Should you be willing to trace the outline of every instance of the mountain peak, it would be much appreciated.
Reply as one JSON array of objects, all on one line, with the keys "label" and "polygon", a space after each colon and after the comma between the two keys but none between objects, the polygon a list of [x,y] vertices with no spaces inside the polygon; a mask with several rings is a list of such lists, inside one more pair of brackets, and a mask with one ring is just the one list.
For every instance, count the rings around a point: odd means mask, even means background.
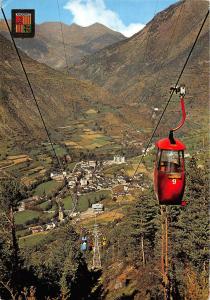
[{"label": "mountain peak", "polygon": [[[69,57],[68,65],[78,62],[85,56],[92,54],[105,47],[125,39],[125,37],[119,33],[114,31],[99,23],[95,23],[86,27],[81,26],[75,23],[69,25],[62,23],[63,36],[66,49],[67,57]],[[62,69],[67,65],[63,53],[63,43],[61,29],[61,24],[58,22],[44,22],[44,23],[36,25],[36,34],[35,39],[28,41],[17,40],[17,45],[26,53],[31,57],[39,62],[44,63],[56,69]],[[0,23],[0,29],[8,39],[8,34],[4,28],[5,27],[4,22]]]},{"label": "mountain peak", "polygon": [[96,22],[91,25],[88,27],[101,27],[109,29],[108,27],[98,22]]},{"label": "mountain peak", "polygon": [[102,24],[98,22],[95,23],[91,24],[93,25],[87,26],[90,28],[100,30],[98,29],[111,32],[117,32],[119,35],[120,33],[110,28],[105,25]]},{"label": "mountain peak", "polygon": [[79,29],[83,27],[75,23],[71,23],[73,24],[70,24],[70,28]]}]

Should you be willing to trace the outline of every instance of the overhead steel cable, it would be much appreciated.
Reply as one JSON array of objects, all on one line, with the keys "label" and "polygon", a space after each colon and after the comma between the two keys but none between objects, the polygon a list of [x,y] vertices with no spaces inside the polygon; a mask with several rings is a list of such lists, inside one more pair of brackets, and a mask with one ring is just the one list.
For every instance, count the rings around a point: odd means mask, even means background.
[{"label": "overhead steel cable", "polygon": [[[69,70],[70,68],[68,63],[68,59],[66,46],[65,39],[64,35],[63,24],[61,21],[61,14],[59,0],[57,0],[57,4],[59,19],[61,35],[63,46],[65,58],[66,66],[66,72],[68,76],[69,74]],[[70,214],[69,212],[69,216],[70,216],[74,213],[77,208],[78,203],[79,199],[78,194],[78,189],[79,187],[76,181],[76,190],[73,194],[70,192],[69,191],[72,202],[72,208]],[[74,113],[74,102],[72,99],[72,105],[73,115]],[[62,81],[62,86],[64,90],[64,85]],[[75,90],[77,91],[76,84],[75,86]],[[77,112],[77,110],[75,113],[76,116]]]},{"label": "overhead steel cable", "polygon": [[[169,98],[161,115],[159,120],[156,125],[148,142],[143,154],[142,154],[138,164],[132,177],[129,183],[128,187],[130,187],[139,168],[143,160],[147,153],[147,151],[154,137],[158,127],[168,106],[171,100],[174,93],[174,89],[172,92],[172,93]],[[201,26],[189,53],[183,66],[176,82],[175,86],[178,85],[180,79],[184,71],[192,53],[195,46],[197,42],[203,28],[208,17],[209,13],[209,11],[208,11],[204,18]],[[116,216],[117,212],[117,210],[115,213]],[[122,197],[125,198],[126,196]],[[132,163],[131,164],[132,166]]]},{"label": "overhead steel cable", "polygon": [[[66,187],[67,179],[63,172],[65,170],[64,169],[57,154],[51,138],[50,133],[48,129],[42,113],[39,105],[37,100],[32,86],[27,73],[20,54],[13,37],[5,14],[3,9],[1,6],[1,10],[5,21],[9,32],[15,49],[22,67],[24,73],[26,78],[33,97],[35,103],[42,122],[48,138],[55,157],[57,161],[64,178],[65,185]],[[75,201],[73,196],[71,192],[70,191],[70,196],[72,200],[72,209],[70,215],[69,213],[70,217],[75,210]],[[58,195],[57,197],[61,195],[64,192],[61,190]],[[78,201],[77,199],[76,202]]]},{"label": "overhead steel cable", "polygon": [[153,92],[150,96],[151,99],[154,94],[156,92],[154,92],[157,86],[157,85],[159,78],[159,74],[163,66],[164,66],[165,58],[169,56],[169,49],[172,49],[173,42],[178,23],[181,16],[181,13],[184,7],[185,3],[180,7],[180,8],[178,16],[175,20],[171,27],[173,30],[172,29],[171,33],[167,49],[165,50],[164,48],[164,54],[163,52],[162,59],[164,55],[164,58],[161,64],[160,63],[159,71],[157,73],[157,77],[154,85]]},{"label": "overhead steel cable", "polygon": [[[170,29],[172,28],[168,44],[166,51],[164,49],[164,57],[170,56],[169,55],[169,49],[172,48],[174,38],[178,23],[181,16],[181,13],[185,4],[183,4],[180,8],[178,15],[178,16],[173,23]],[[162,68],[164,64],[164,59],[160,65],[159,70],[157,73],[157,77],[154,86],[152,94],[150,95],[150,99],[151,99],[155,92],[159,78],[159,75]],[[151,30],[152,25],[151,25],[148,32],[148,38],[144,55],[144,62],[146,63],[147,50],[148,46],[148,42],[150,38]],[[155,11],[156,13],[157,7],[157,2],[156,5]],[[134,166],[132,165],[134,164],[130,163],[132,167]],[[155,13],[153,14],[155,15]]]},{"label": "overhead steel cable", "polygon": [[62,165],[57,154],[51,138],[50,133],[48,129],[42,113],[39,105],[37,100],[32,86],[27,73],[22,59],[19,51],[16,45],[16,43],[12,35],[11,30],[6,17],[3,7],[1,7],[1,10],[6,24],[11,38],[16,52],[18,56],[20,63],[24,73],[29,87],[33,98],[37,108],[39,114],[43,125],[47,136],[51,146],[52,150],[57,161],[60,167],[62,171],[63,169]]},{"label": "overhead steel cable", "polygon": [[[141,42],[142,47],[144,44],[145,41],[146,43],[145,49],[142,62],[146,64],[146,58],[148,46],[152,29],[152,26],[149,26],[148,31],[145,38]],[[128,127],[134,130],[134,131],[136,135],[137,129],[131,121],[122,114],[123,113],[119,111],[120,117],[129,124]],[[156,2],[154,10],[153,19],[155,16],[158,8],[158,4],[159,0],[156,0]],[[126,96],[123,96],[122,98],[122,102],[123,100],[125,106],[127,105],[126,98]],[[121,153],[123,149],[123,148],[121,145]],[[135,167],[130,163],[133,169]],[[125,136],[121,137],[124,138],[124,137]]]},{"label": "overhead steel cable", "polygon": [[66,46],[65,42],[64,35],[63,25],[61,21],[61,16],[60,7],[59,0],[57,0],[58,14],[59,14],[60,26],[61,33],[63,46],[64,48],[64,52],[66,63],[67,73],[68,75],[68,68],[69,68],[68,64],[68,60]]},{"label": "overhead steel cable", "polygon": [[[131,180],[133,180],[143,160],[144,156],[145,156],[153,138],[160,123],[171,100],[174,93],[174,91],[173,89],[168,100],[165,106],[157,123],[147,144],[145,149],[134,173]],[[177,80],[175,84],[175,86],[177,86],[185,69],[187,64],[194,49],[199,37],[202,30],[207,19],[209,14],[209,9],[207,13],[205,16],[201,26],[194,42],[192,46],[184,64],[179,75]]]}]

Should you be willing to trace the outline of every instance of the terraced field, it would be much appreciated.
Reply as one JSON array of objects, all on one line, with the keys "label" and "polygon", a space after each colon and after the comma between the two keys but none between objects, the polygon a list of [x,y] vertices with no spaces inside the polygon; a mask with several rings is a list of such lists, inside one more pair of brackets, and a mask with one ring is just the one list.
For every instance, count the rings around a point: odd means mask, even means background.
[{"label": "terraced field", "polygon": [[20,154],[22,155],[10,156],[6,156],[8,157],[4,160],[0,162],[0,169],[5,169],[15,165],[20,164],[26,162],[32,161],[32,160],[28,155]]},{"label": "terraced field", "polygon": [[64,142],[66,146],[72,147],[78,149],[83,149],[94,150],[94,149],[102,147],[111,143],[112,139],[109,137],[100,132],[94,131],[90,129],[86,128],[81,131],[80,134],[74,135],[72,136],[71,140],[67,140]]}]

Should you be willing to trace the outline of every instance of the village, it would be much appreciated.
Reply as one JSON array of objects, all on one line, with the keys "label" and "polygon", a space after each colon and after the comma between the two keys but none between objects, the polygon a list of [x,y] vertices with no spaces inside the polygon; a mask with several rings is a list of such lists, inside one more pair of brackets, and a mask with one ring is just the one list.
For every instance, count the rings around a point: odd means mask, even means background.
[{"label": "village", "polygon": [[[48,199],[45,194],[45,197],[37,196],[33,196],[20,202],[18,210],[20,212],[28,210],[37,210],[37,207],[44,202],[49,204],[50,209],[46,209],[42,212],[49,215],[54,213],[54,216],[47,222],[40,225],[38,220],[37,223],[33,224],[28,227],[28,233],[37,234],[35,233],[52,230],[64,223],[70,218],[73,219],[74,224],[84,218],[94,217],[97,214],[102,214],[108,210],[100,200],[95,203],[89,203],[88,208],[82,212],[77,211],[78,197],[84,196],[90,193],[96,193],[102,191],[106,191],[110,192],[113,202],[117,201],[118,197],[122,197],[131,196],[133,188],[139,188],[143,191],[148,186],[140,185],[139,184],[142,180],[143,174],[141,173],[136,174],[133,179],[132,190],[130,186],[131,177],[122,173],[113,174],[109,176],[105,174],[105,170],[110,167],[117,166],[126,166],[126,160],[124,156],[115,155],[112,160],[100,161],[100,162],[92,160],[77,162],[71,172],[56,173],[56,172],[50,174],[51,181],[62,182],[66,178],[68,184],[68,188],[71,192],[74,198],[74,202],[71,209],[65,209],[62,203],[61,196],[57,197],[54,199]],[[57,208],[53,210],[51,203],[56,201]]]}]

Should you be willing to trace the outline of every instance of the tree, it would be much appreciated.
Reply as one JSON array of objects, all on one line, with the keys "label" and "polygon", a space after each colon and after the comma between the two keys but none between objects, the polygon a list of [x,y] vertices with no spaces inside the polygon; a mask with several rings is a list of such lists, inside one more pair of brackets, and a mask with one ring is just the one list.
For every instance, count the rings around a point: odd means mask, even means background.
[{"label": "tree", "polygon": [[[200,281],[204,282],[207,280],[208,272],[208,201],[208,181],[207,170],[204,166],[204,169],[198,168],[196,158],[192,158],[187,165],[187,179],[185,196],[187,203],[186,207],[168,207],[169,221],[169,233],[170,237],[169,242],[169,275],[172,280],[179,289],[183,297],[190,293],[201,294],[200,289],[202,289],[204,294],[208,289],[204,283],[202,288]],[[196,296],[196,299],[203,299]]]},{"label": "tree", "polygon": [[149,193],[144,195],[140,196],[129,217],[130,228],[131,242],[134,246],[134,250],[135,252],[134,256],[135,256],[138,262],[139,260],[138,256],[141,255],[141,260],[144,267],[151,254],[154,248],[155,239],[155,235],[157,230],[158,207],[155,200],[150,190]]},{"label": "tree", "polygon": [[138,267],[141,263],[144,267],[150,259],[153,253],[156,233],[157,229],[158,207],[157,203],[153,196],[151,191],[148,191],[148,193],[140,196],[133,206],[128,210],[126,219],[122,222],[118,223],[117,226],[112,226],[109,239],[112,248],[115,249],[115,255],[121,258],[126,259],[133,264]]},{"label": "tree", "polygon": [[19,275],[22,263],[19,252],[19,248],[16,235],[16,230],[14,218],[14,213],[17,208],[18,203],[22,200],[25,194],[25,190],[16,179],[12,178],[3,178],[0,183],[0,205],[1,221],[0,225],[1,233],[1,239],[0,260],[2,271],[0,275],[0,283],[3,288],[7,290],[10,294],[13,299],[18,292],[19,288]]},{"label": "tree", "polygon": [[61,273],[60,280],[60,286],[61,290],[62,300],[86,299],[87,296],[91,294],[91,291],[94,284],[91,280],[91,272],[88,271],[87,265],[81,252],[80,253],[79,237],[74,230],[71,225],[67,225],[65,229],[64,227],[60,235],[63,235],[62,240],[65,236],[65,247],[64,251],[59,251],[60,255],[60,259],[62,260],[62,265],[60,269]]},{"label": "tree", "polygon": [[[34,282],[30,282],[32,286],[36,286],[37,299],[41,300],[47,297],[50,299],[74,300],[75,299],[80,300],[85,299],[92,294],[92,290],[99,278],[95,276],[88,269],[87,264],[83,255],[80,250],[80,240],[78,235],[74,230],[70,223],[67,224],[62,226],[55,230],[53,236],[37,246],[37,250],[31,249],[27,249],[24,253],[27,264],[29,270],[33,269],[38,279],[35,284]],[[88,298],[92,300],[97,298]]]}]

